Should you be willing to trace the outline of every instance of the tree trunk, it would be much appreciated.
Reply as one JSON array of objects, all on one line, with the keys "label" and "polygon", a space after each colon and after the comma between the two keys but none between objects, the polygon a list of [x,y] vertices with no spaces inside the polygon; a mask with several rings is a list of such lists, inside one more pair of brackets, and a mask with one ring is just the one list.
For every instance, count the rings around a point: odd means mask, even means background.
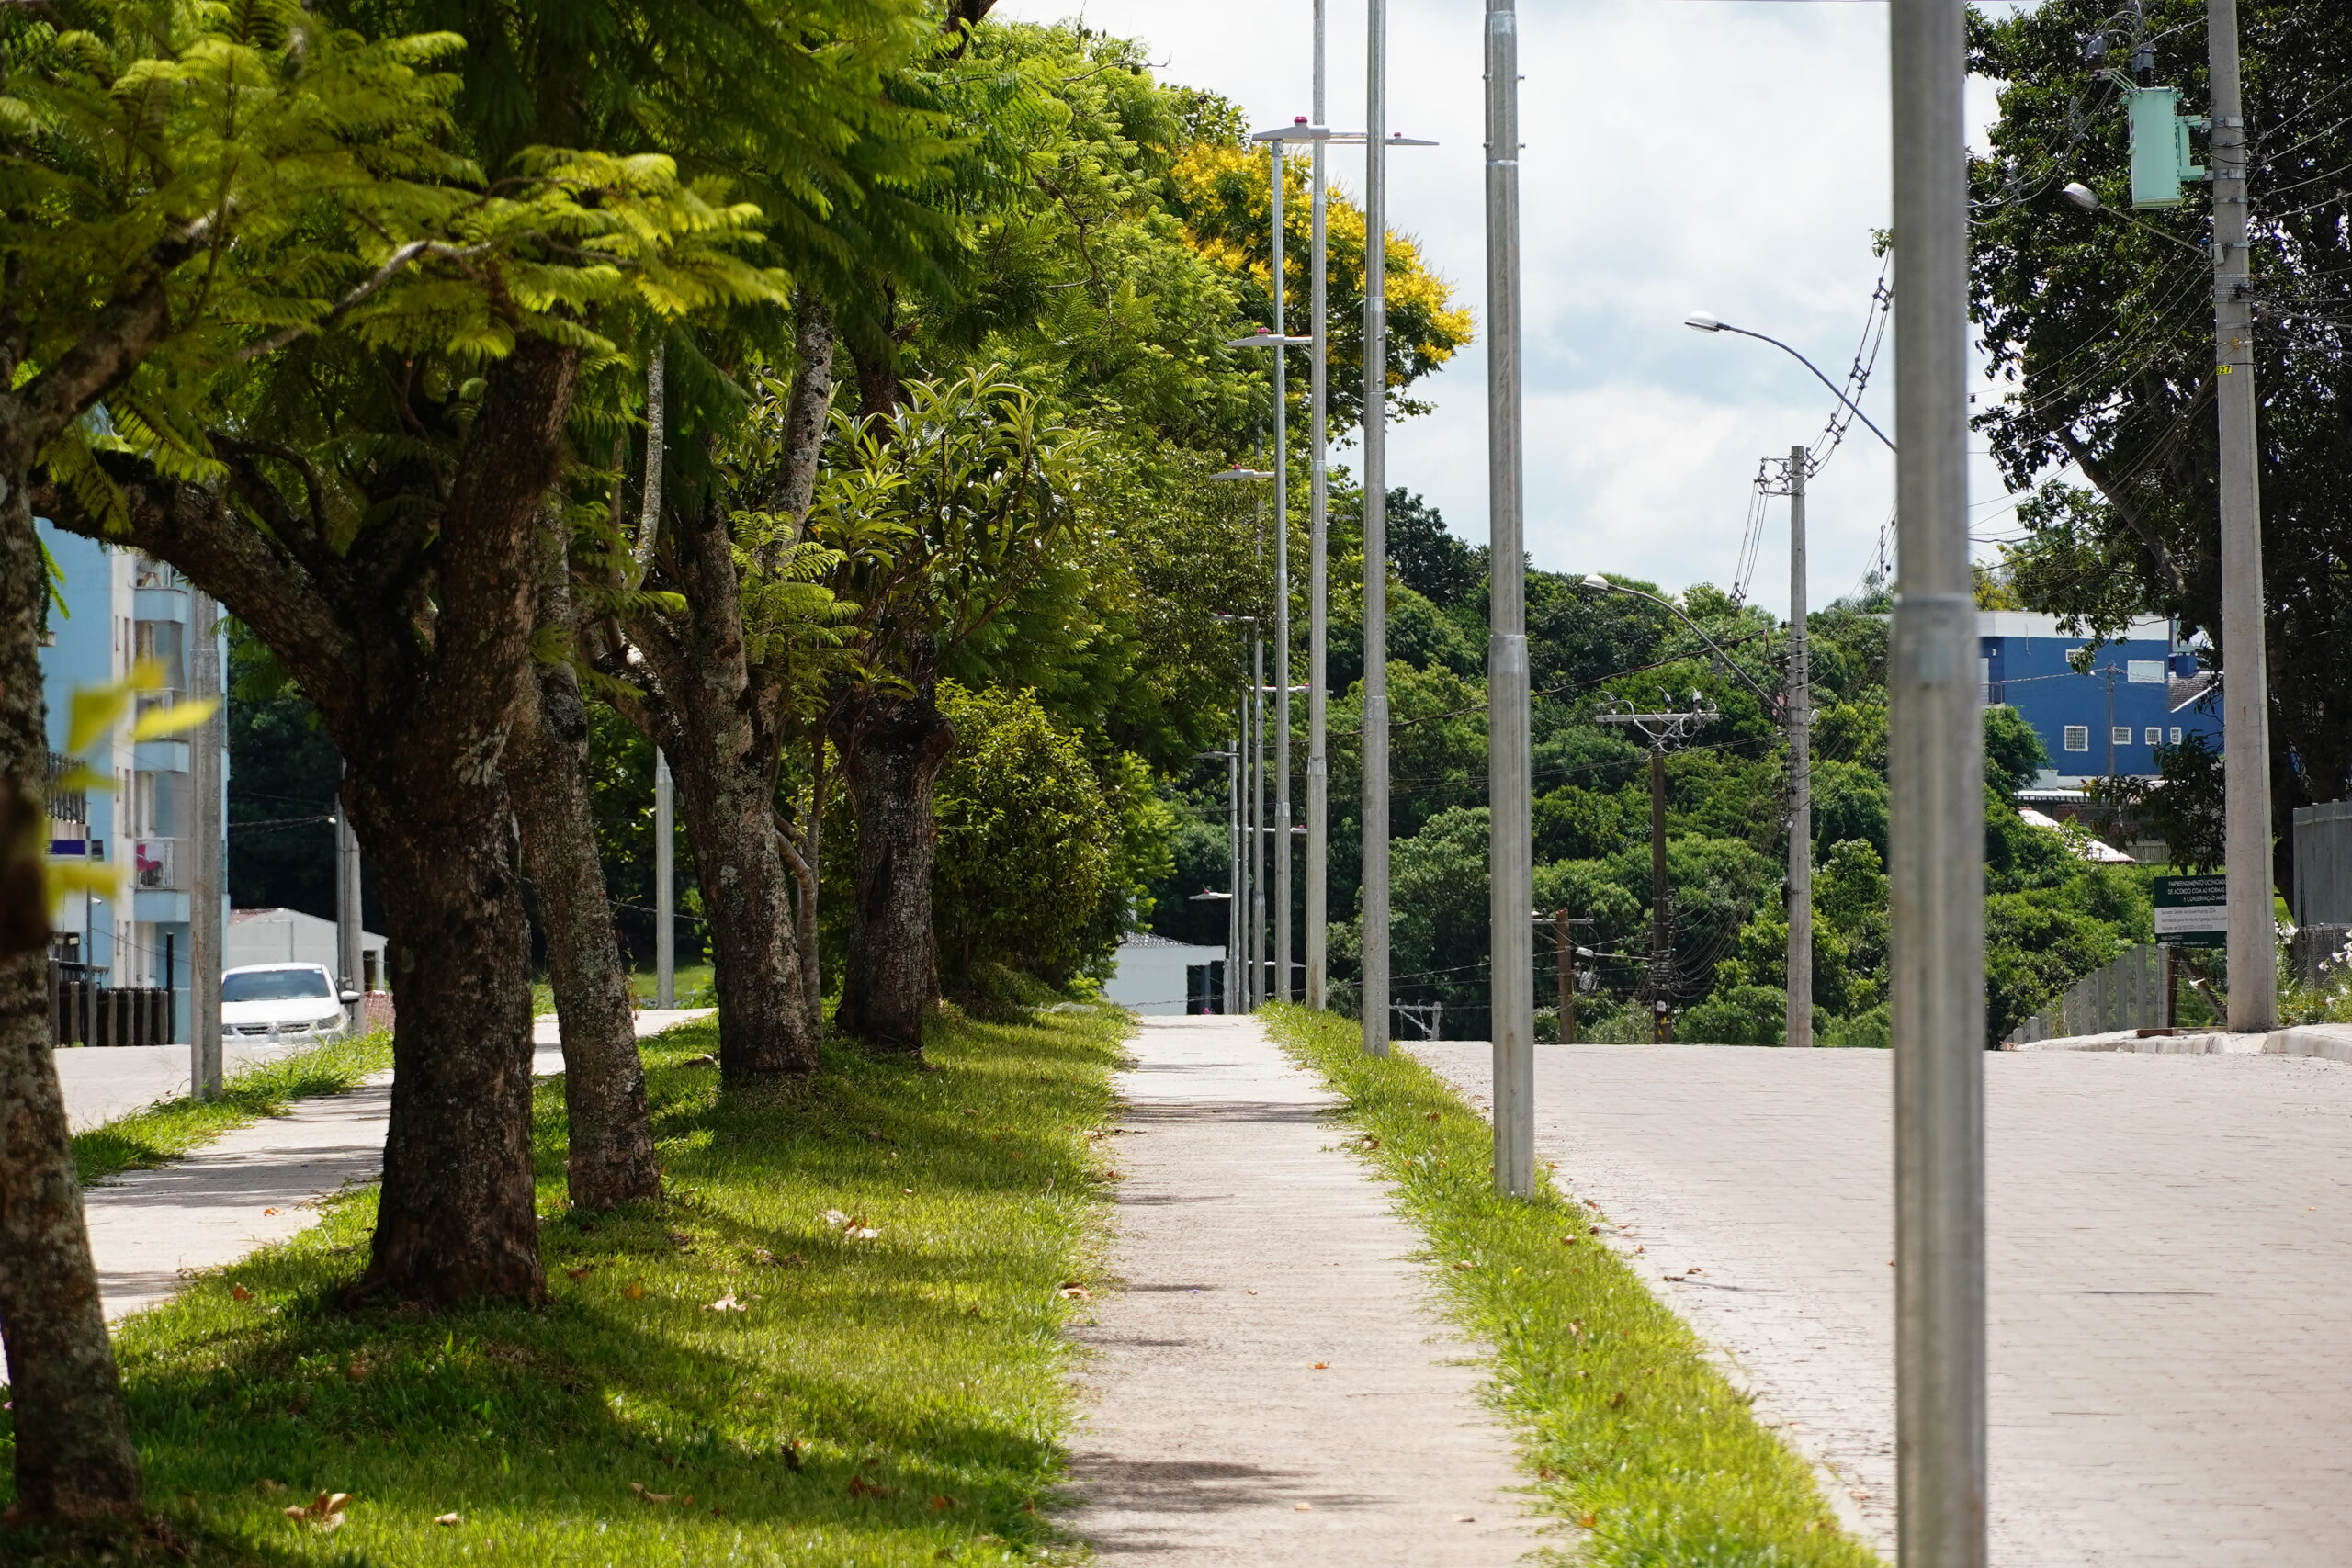
[{"label": "tree trunk", "polygon": [[[24,951],[22,919],[11,919],[12,951],[0,957],[0,1316],[13,1409],[17,1510],[28,1522],[74,1521],[137,1514],[141,1502],[141,1478],[98,1294],[60,1087],[51,1058],[43,953],[38,945]],[[0,771],[17,805],[15,840],[3,847],[12,859],[45,847],[46,824],[36,816],[46,784],[47,739],[38,648],[39,617],[47,580],[27,500],[23,462],[0,466]],[[25,879],[12,874],[6,883],[21,898]],[[45,931],[45,909],[33,912]]]},{"label": "tree trunk", "polygon": [[[589,722],[575,670],[567,662],[538,666],[537,713],[517,729],[508,779],[515,798],[526,863],[537,896],[565,1066],[569,1196],[572,1208],[597,1213],[662,1194],[642,1066],[635,1032],[633,998],[605,884],[587,780]],[[568,553],[559,523],[551,522],[540,540],[539,598],[541,626],[572,631]]]},{"label": "tree trunk", "polygon": [[873,694],[843,705],[834,738],[849,788],[857,836],[853,919],[837,1023],[846,1032],[879,1048],[920,1053],[923,1023],[937,995],[932,920],[932,881],[935,840],[933,803],[935,783],[956,739],[953,725],[929,694],[910,698]]},{"label": "tree trunk", "polygon": [[395,1000],[394,1080],[380,1202],[369,1266],[356,1292],[448,1304],[482,1298],[542,1300],[529,1127],[532,1058],[527,931],[512,807],[496,773],[469,785],[439,758],[403,756],[397,732],[354,768],[345,793],[381,891],[390,944]]}]

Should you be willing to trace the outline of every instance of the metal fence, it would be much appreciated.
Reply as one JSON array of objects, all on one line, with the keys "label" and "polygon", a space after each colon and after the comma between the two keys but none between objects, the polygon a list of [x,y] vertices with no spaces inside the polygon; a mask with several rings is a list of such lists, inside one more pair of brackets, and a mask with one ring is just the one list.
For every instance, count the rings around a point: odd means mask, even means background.
[{"label": "metal fence", "polygon": [[48,1005],[52,1043],[58,1046],[141,1046],[174,1043],[171,993],[163,987],[116,987],[101,985],[86,965],[52,960],[48,965]]},{"label": "metal fence", "polygon": [[2077,980],[2052,1005],[2019,1023],[2009,1034],[2010,1043],[2027,1043],[2048,1039],[2129,1029],[2163,1027],[2167,979],[2164,949],[2147,942],[2128,950],[2116,959]]}]

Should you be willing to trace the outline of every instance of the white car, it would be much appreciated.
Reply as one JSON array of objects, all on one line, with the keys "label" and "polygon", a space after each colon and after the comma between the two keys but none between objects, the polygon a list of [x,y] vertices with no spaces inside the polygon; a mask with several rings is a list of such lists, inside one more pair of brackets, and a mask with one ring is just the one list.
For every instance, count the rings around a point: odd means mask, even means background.
[{"label": "white car", "polygon": [[224,972],[221,984],[221,1032],[224,1042],[324,1042],[343,1039],[348,1031],[345,1005],[360,1000],[357,991],[338,991],[327,968],[314,964],[277,964],[235,967]]}]

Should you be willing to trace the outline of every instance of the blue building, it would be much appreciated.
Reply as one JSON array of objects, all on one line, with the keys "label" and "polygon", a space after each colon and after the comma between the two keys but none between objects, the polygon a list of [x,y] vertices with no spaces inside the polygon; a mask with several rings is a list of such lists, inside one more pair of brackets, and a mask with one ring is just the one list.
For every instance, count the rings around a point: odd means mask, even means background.
[{"label": "blue building", "polygon": [[[81,760],[109,779],[112,787],[52,800],[51,856],[96,863],[113,873],[113,891],[72,895],[54,917],[52,953],[108,988],[174,988],[173,1033],[185,1040],[192,861],[187,845],[196,818],[190,794],[189,738],[132,743],[127,728]],[[142,659],[161,666],[162,678],[135,699],[140,711],[186,699],[193,594],[175,570],[130,549],[89,541],[40,523],[40,534],[58,570],[62,612],[52,605],[42,662],[51,753],[64,750],[74,691],[122,681]],[[225,824],[225,807],[211,818]]]},{"label": "blue building", "polygon": [[2165,618],[2135,621],[2120,638],[2098,647],[2086,673],[2070,664],[2070,656],[2090,639],[2063,631],[2057,616],[2026,612],[1985,611],[1979,615],[1980,670],[1986,704],[2013,707],[2041,736],[2052,764],[2038,782],[2041,789],[2077,789],[2096,778],[2154,775],[2156,747],[2199,734],[2218,750],[2222,733],[2219,699],[2210,672],[2199,671],[2195,655]]}]

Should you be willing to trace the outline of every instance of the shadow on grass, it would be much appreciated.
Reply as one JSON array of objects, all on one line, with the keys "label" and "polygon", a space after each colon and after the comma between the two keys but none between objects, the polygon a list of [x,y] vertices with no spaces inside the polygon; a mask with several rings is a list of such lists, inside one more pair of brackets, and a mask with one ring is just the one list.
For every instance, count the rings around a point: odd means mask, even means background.
[{"label": "shadow on grass", "polygon": [[[198,1562],[274,1563],[745,1562],[898,1563],[1053,1562],[1061,1551],[1044,1510],[1060,1473],[1067,1406],[1059,1287],[1080,1269],[1095,1216],[1089,1132],[1102,1123],[1123,1020],[1084,1013],[1023,1025],[956,1023],[931,1043],[937,1073],[836,1052],[815,1082],[794,1093],[720,1093],[715,1072],[683,1064],[713,1048],[709,1024],[648,1042],[649,1083],[671,1198],[602,1216],[562,1216],[560,1086],[542,1085],[534,1105],[549,1304],[540,1312],[494,1306],[433,1314],[332,1305],[364,1261],[373,1194],[338,1202],[317,1230],[194,1286],[179,1302],[125,1324],[119,1348],[153,1505]],[[347,1525],[329,1535],[283,1516],[322,1490],[353,1493]],[[881,1234],[853,1240],[828,1210]]]}]

